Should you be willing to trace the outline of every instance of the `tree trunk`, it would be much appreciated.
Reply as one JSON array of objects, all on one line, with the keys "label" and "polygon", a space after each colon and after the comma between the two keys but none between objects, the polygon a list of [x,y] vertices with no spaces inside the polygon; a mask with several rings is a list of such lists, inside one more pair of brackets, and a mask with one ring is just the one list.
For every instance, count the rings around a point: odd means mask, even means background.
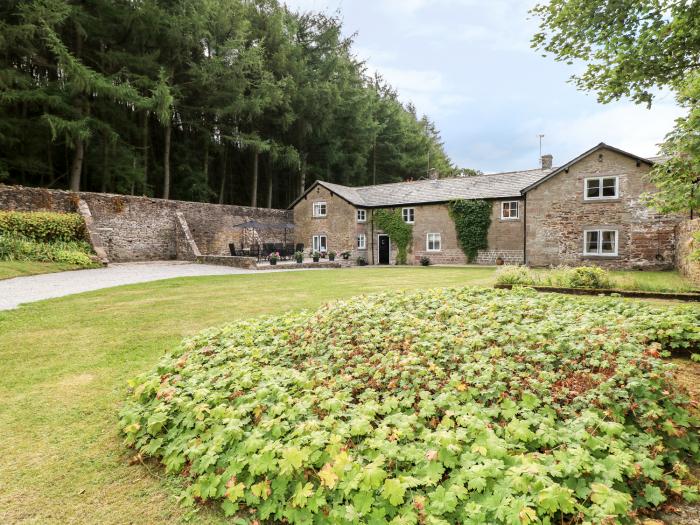
[{"label": "tree trunk", "polygon": [[80,186],[82,167],[84,156],[84,140],[77,138],[74,141],[74,150],[73,159],[71,164],[70,181],[69,187],[71,191],[76,192],[80,191]]},{"label": "tree trunk", "polygon": [[300,178],[300,189],[299,193],[300,197],[304,192],[305,190],[306,180],[306,155],[304,154],[303,153],[301,161]]},{"label": "tree trunk", "polygon": [[253,168],[253,180],[251,200],[251,207],[256,207],[257,205],[258,176],[259,166],[259,154],[257,150],[254,151]]},{"label": "tree trunk", "polygon": [[146,109],[143,114],[143,133],[142,138],[143,160],[143,183],[147,185],[148,177],[149,149],[149,113]]},{"label": "tree trunk", "polygon": [[171,122],[168,122],[165,127],[164,140],[163,166],[164,168],[164,180],[163,199],[168,200],[170,197],[170,185],[171,181],[170,166],[170,156],[171,142],[172,126]]},{"label": "tree trunk", "polygon": [[269,161],[266,165],[267,169],[267,207],[268,209],[272,208],[273,194],[273,175],[271,167]]},{"label": "tree trunk", "polygon": [[208,137],[204,145],[204,154],[203,169],[204,181],[209,189],[209,142]]},{"label": "tree trunk", "polygon": [[108,184],[109,180],[109,156],[107,138],[103,136],[103,171],[101,181],[101,193],[107,193]]},{"label": "tree trunk", "polygon": [[377,149],[376,138],[374,139],[373,148],[373,185],[376,185],[376,177],[377,157]]},{"label": "tree trunk", "polygon": [[221,156],[221,160],[220,171],[221,176],[219,196],[219,204],[224,204],[225,188],[226,177],[227,169],[227,162],[226,147],[224,146]]}]

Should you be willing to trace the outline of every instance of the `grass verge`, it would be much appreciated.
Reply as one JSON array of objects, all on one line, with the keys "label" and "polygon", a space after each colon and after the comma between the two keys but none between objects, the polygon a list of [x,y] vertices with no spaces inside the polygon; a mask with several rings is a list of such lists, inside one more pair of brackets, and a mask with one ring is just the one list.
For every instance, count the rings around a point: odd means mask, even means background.
[{"label": "grass verge", "polygon": [[[23,276],[57,272],[80,269],[85,269],[85,267],[77,265],[63,263],[30,261],[0,261],[0,280]],[[95,265],[97,268],[99,265]]]}]

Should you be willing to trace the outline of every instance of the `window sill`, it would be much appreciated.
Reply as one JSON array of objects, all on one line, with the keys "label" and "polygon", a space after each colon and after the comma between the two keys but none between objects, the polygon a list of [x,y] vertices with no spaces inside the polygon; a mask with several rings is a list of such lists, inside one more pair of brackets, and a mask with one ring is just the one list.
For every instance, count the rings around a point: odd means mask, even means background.
[{"label": "window sill", "polygon": [[520,221],[520,218],[506,218],[502,217],[501,216],[500,221],[505,222],[516,222]]},{"label": "window sill", "polygon": [[327,218],[327,214],[326,216],[312,216],[313,219],[325,219]]},{"label": "window sill", "polygon": [[603,198],[583,198],[583,202],[586,203],[609,203],[620,202],[622,199],[619,197],[607,197]]},{"label": "window sill", "polygon": [[582,257],[586,259],[619,259],[621,255],[617,254],[582,254]]}]

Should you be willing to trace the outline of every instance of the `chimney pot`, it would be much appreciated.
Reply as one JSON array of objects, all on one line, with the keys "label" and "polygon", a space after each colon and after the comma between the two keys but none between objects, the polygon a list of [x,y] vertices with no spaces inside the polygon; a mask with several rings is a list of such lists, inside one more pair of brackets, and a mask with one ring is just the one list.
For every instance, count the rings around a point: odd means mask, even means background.
[{"label": "chimney pot", "polygon": [[542,155],[541,160],[541,168],[544,169],[552,169],[553,165],[553,156],[550,154],[545,154],[547,155]]}]

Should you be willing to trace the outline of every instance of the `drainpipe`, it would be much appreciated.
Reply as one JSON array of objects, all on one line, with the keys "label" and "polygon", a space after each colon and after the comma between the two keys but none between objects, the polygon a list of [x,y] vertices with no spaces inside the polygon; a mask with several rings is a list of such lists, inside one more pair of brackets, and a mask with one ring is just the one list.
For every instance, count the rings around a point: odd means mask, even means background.
[{"label": "drainpipe", "polygon": [[375,245],[374,241],[375,239],[374,232],[373,211],[375,210],[371,210],[371,264],[374,265],[375,263],[375,253],[374,255]]},{"label": "drainpipe", "polygon": [[523,264],[527,265],[527,195],[525,192],[523,202]]}]

